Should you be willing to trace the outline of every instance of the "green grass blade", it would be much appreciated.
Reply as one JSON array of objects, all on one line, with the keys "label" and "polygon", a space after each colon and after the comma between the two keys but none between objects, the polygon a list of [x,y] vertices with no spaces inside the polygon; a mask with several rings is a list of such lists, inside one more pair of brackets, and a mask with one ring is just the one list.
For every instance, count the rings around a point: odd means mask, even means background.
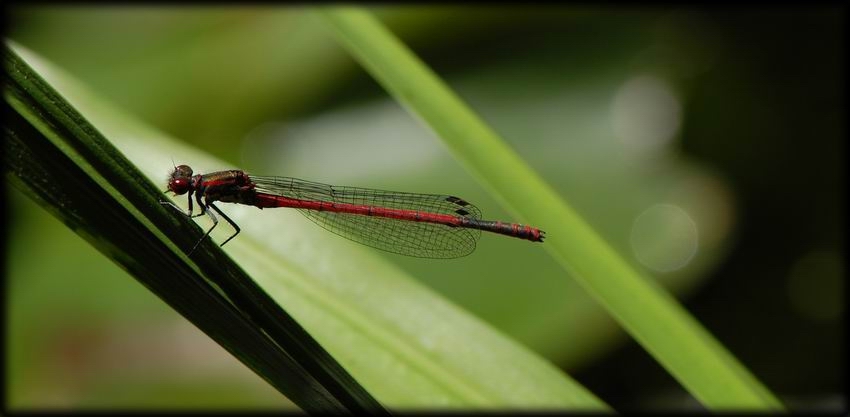
[{"label": "green grass blade", "polygon": [[112,259],[304,410],[316,412],[385,411],[295,320],[284,311],[214,244],[207,242],[190,261],[179,248],[189,247],[193,234],[187,232],[194,225],[187,218],[160,204],[161,188],[151,183],[78,112],[8,46],[4,46],[4,65],[10,80],[3,86],[4,108],[10,116],[9,123],[4,125],[4,150],[3,169],[10,181]]},{"label": "green grass blade", "polygon": [[[164,210],[155,199],[163,195],[165,173],[172,159],[222,169],[228,166],[199,150],[188,147],[120,112],[114,105],[104,102],[62,71],[26,49],[15,45],[12,49],[39,73],[21,73],[20,82],[43,78],[64,97],[52,94],[43,104],[58,103],[81,114],[62,123],[81,133],[54,132],[56,124],[47,118],[54,110],[32,111],[42,104],[16,105],[16,110],[27,114],[26,124],[37,125],[57,141],[72,140],[61,147],[73,155],[79,155],[77,142],[97,136],[102,155],[68,163],[85,168],[55,175],[52,161],[30,171],[34,174],[6,176],[16,183],[28,177],[42,179],[36,183],[61,185],[57,190],[72,189],[64,181],[91,177],[91,197],[82,201],[112,201],[123,207],[97,212],[64,205],[62,210],[42,200],[44,207],[61,215],[77,214],[90,222],[99,222],[116,211],[129,210],[127,225],[89,230],[72,221],[68,223],[118,263],[136,259],[144,273],[151,271],[148,286],[168,297],[177,310],[198,315],[206,327],[220,325],[225,337],[264,310],[275,311],[274,303],[284,306],[372,396],[388,407],[402,409],[527,409],[609,411],[605,404],[550,363],[441,297],[372,251],[329,234],[316,233],[315,226],[296,213],[230,205],[226,213],[241,225],[243,232],[220,252],[210,241],[201,246],[203,260],[192,256],[204,278],[227,293],[219,302],[226,305],[236,304],[241,309],[235,320],[211,307],[208,315],[180,310],[186,299],[196,300],[194,286],[207,288],[193,277],[198,272],[183,266],[182,252],[202,233],[201,228],[170,210]],[[275,382],[285,383],[291,372],[276,371],[273,353],[245,357],[242,361]],[[243,268],[273,299],[240,295],[251,282],[229,283],[228,274],[240,275]],[[140,167],[142,173],[117,154],[118,150]],[[257,332],[246,331],[245,337],[265,341]],[[263,332],[274,330],[274,323],[263,323]],[[157,256],[148,259],[150,247],[155,248]],[[130,216],[147,223],[140,225],[129,220]],[[169,286],[191,282],[174,291]],[[230,263],[229,255],[239,261],[238,267]],[[14,160],[4,160],[4,166],[14,166]],[[144,246],[127,249],[124,245],[137,244]],[[253,300],[261,310],[250,310]],[[41,170],[52,177],[36,176]],[[324,409],[302,405],[305,410]],[[46,134],[38,132],[30,142]],[[103,189],[109,190],[110,196],[102,196]],[[307,381],[300,388],[315,386]],[[112,141],[104,144],[101,134]],[[50,191],[37,195],[55,196]],[[39,162],[36,154],[27,158]],[[6,93],[7,101],[16,97]]]},{"label": "green grass blade", "polygon": [[639,274],[620,256],[495,133],[472,112],[439,78],[369,13],[358,8],[330,6],[319,9],[319,15],[328,23],[339,39],[370,73],[398,100],[434,130],[460,161],[516,215],[547,232],[546,248],[619,322],[641,344],[690,392],[710,410],[746,409],[755,410],[778,410],[783,408],[777,399],[669,294],[652,280]]}]

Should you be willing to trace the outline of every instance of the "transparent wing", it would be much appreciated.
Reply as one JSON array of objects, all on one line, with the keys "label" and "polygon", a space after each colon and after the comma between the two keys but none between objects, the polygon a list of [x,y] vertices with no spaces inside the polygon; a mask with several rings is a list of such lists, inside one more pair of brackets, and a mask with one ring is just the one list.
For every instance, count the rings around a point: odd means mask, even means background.
[{"label": "transparent wing", "polygon": [[[329,231],[365,245],[390,252],[409,256],[431,258],[454,258],[464,256],[473,252],[481,231],[449,225],[328,211],[298,209],[302,214]],[[478,208],[462,199],[447,195],[409,193],[343,186],[336,186],[286,177],[268,177],[251,175],[251,179],[257,185],[255,191],[308,201],[318,201],[407,210],[479,219],[481,214]]]}]

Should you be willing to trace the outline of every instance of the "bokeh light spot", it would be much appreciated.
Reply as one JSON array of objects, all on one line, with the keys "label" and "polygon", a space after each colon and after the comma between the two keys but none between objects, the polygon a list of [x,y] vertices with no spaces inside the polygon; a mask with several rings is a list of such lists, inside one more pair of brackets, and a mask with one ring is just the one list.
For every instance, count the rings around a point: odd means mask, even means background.
[{"label": "bokeh light spot", "polygon": [[646,156],[653,155],[663,150],[672,140],[680,128],[682,114],[680,102],[669,86],[662,80],[654,76],[642,75],[626,81],[618,90],[614,98],[611,109],[611,120],[615,135],[622,141],[629,155],[636,156]]},{"label": "bokeh light spot", "polygon": [[674,271],[683,267],[689,263],[696,253],[698,248],[698,232],[696,224],[689,214],[679,207],[671,204],[657,204],[648,208],[635,218],[631,231],[630,242],[633,251],[636,257],[642,264],[655,271],[662,272]]},{"label": "bokeh light spot", "polygon": [[814,320],[832,320],[838,318],[843,312],[843,281],[842,260],[840,255],[832,251],[812,251],[799,258],[792,267],[788,276],[786,287],[792,307],[800,314]]}]

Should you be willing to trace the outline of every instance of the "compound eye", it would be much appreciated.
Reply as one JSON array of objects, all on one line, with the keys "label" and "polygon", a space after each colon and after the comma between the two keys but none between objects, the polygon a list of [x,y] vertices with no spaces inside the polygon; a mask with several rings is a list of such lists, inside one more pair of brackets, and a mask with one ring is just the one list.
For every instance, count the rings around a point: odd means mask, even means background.
[{"label": "compound eye", "polygon": [[181,195],[187,193],[190,188],[190,181],[185,178],[175,178],[170,180],[168,186],[169,190],[173,192],[177,195]]},{"label": "compound eye", "polygon": [[185,165],[180,165],[176,167],[175,166],[175,170],[172,176],[176,178],[177,177],[190,177],[194,174],[192,170],[189,166]]}]

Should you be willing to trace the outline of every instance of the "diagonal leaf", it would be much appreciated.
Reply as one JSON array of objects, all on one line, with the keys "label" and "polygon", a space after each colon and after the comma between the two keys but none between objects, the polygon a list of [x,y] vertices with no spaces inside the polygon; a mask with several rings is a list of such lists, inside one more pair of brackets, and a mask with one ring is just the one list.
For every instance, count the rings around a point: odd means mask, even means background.
[{"label": "diagonal leaf", "polygon": [[[234,206],[227,213],[243,227],[243,233],[225,248],[277,303],[284,306],[380,402],[395,408],[526,408],[606,410],[605,404],[553,366],[440,297],[365,248],[313,232],[300,234],[306,220],[279,212]],[[164,186],[152,186],[146,178],[161,180],[173,157],[221,169],[224,165],[199,151],[180,144],[143,125],[96,98],[68,76],[19,46],[13,49],[100,130],[114,145],[140,165],[143,175],[125,161],[117,168],[108,166],[120,158],[113,149],[82,160],[75,169],[44,180],[48,183],[88,177],[93,184],[109,191],[115,210],[137,219],[119,228],[91,229],[83,222],[72,226],[102,249],[117,262],[143,261],[142,273],[151,270],[151,286],[189,318],[191,306],[182,306],[193,292],[182,289],[171,292],[176,283],[191,282],[223,297],[219,302],[239,306],[238,320],[256,324],[263,312],[278,309],[252,290],[250,280],[236,282],[216,274],[240,274],[239,269],[209,241],[202,245],[195,267],[188,264],[186,273],[199,273],[212,284],[204,287],[197,277],[172,270],[171,264],[187,263],[179,248],[189,248],[202,232],[177,214],[162,208],[156,200]],[[305,409],[367,407],[369,401],[352,394],[354,405],[333,403],[309,403],[310,383],[306,394],[299,391],[288,372],[275,372],[264,358],[246,357],[243,361],[271,381],[293,389],[288,395],[307,395]],[[47,116],[17,101],[15,110],[30,115],[26,122],[50,133],[56,131]],[[78,212],[86,222],[97,223],[115,213],[72,210],[68,207],[50,209],[63,216]],[[221,333],[240,324],[219,314],[197,319],[207,326],[222,326]],[[67,124],[86,135],[95,130],[80,116]],[[62,142],[67,132],[50,136],[77,159],[80,152]],[[276,331],[276,323],[260,322],[264,332]],[[252,217],[266,217],[260,221],[239,221],[249,211]],[[147,260],[147,253],[160,244],[156,259]],[[62,99],[55,94],[44,101],[48,104]],[[52,164],[42,164],[40,169],[52,173]],[[356,393],[344,380],[339,385]],[[14,101],[16,96],[6,93],[7,100]],[[141,273],[135,268],[127,268],[132,274]],[[21,81],[38,76],[30,73]],[[52,197],[49,191],[37,195]]]},{"label": "diagonal leaf", "polygon": [[379,411],[383,408],[303,329],[218,248],[208,243],[191,264],[179,249],[188,243],[188,220],[164,208],[157,199],[160,193],[156,186],[142,179],[143,175],[89,123],[7,46],[4,50],[4,65],[11,77],[4,89],[4,106],[12,118],[5,128],[4,169],[11,181],[121,266],[306,411]]},{"label": "diagonal leaf", "polygon": [[783,409],[778,400],[669,294],[652,280],[642,276],[623,259],[494,132],[485,124],[423,63],[369,13],[359,8],[334,6],[321,8],[319,14],[334,30],[338,38],[373,76],[394,96],[436,132],[456,156],[516,215],[546,230],[548,235],[546,248],[623,326],[641,344],[688,390],[707,407],[714,410],[742,409],[767,410]]}]

